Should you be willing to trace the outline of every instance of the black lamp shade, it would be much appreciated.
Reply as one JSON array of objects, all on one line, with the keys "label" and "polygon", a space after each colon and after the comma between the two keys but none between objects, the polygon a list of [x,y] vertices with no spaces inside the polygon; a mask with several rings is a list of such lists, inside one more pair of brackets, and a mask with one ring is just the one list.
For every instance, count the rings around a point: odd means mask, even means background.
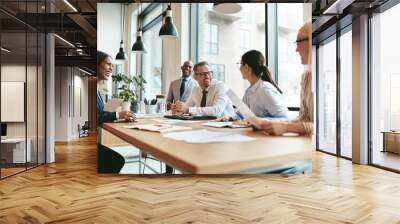
[{"label": "black lamp shade", "polygon": [[176,28],[174,24],[173,23],[172,14],[170,6],[168,6],[166,13],[165,21],[161,28],[159,32],[159,36],[162,38],[178,38],[178,33]]},{"label": "black lamp shade", "polygon": [[145,46],[142,40],[141,35],[138,34],[136,42],[134,43],[132,47],[132,51],[135,53],[146,53]]},{"label": "black lamp shade", "polygon": [[124,51],[123,47],[123,43],[121,40],[119,51],[116,56],[116,60],[120,60],[122,61],[127,59],[127,57]]}]

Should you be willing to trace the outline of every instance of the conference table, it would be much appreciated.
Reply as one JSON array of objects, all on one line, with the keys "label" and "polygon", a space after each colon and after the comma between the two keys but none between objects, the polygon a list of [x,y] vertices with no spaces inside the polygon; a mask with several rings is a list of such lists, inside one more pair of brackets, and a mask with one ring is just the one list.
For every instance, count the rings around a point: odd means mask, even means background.
[{"label": "conference table", "polygon": [[[185,174],[228,174],[251,173],[259,173],[271,167],[278,167],[283,165],[300,161],[311,160],[312,153],[311,138],[302,136],[272,136],[266,135],[260,132],[255,132],[250,128],[217,128],[202,126],[206,121],[192,123],[176,124],[180,126],[188,126],[194,129],[205,129],[210,131],[223,132],[234,132],[254,138],[256,140],[245,142],[229,142],[199,143],[189,143],[164,137],[162,133],[125,128],[124,126],[132,124],[122,123],[104,123],[102,128],[130,144],[135,146],[141,150],[178,169]],[[144,124],[159,123],[151,119],[139,119],[133,124]]]}]

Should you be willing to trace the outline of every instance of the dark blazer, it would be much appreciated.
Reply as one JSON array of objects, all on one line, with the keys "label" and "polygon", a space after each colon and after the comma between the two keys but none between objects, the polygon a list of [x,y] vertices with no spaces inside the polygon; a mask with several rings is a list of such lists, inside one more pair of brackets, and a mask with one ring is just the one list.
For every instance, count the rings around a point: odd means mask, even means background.
[{"label": "dark blazer", "polygon": [[[97,141],[98,141],[97,150],[98,148],[97,162],[97,169],[98,173],[119,173],[121,169],[125,163],[125,159],[120,154],[109,148],[101,144],[101,140],[98,136]],[[108,112],[104,111],[104,103],[99,92],[97,90],[97,124],[100,128],[103,122],[110,122],[116,120],[116,112]]]},{"label": "dark blazer", "polygon": [[109,122],[113,121],[117,119],[116,114],[116,112],[108,112],[104,111],[104,103],[99,92],[97,90],[97,123],[100,127],[101,126],[103,122]]}]

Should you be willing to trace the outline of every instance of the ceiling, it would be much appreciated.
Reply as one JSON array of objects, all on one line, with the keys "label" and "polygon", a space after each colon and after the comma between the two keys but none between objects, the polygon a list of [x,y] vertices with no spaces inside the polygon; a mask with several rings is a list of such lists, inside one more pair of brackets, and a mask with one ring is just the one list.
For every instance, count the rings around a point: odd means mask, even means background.
[{"label": "ceiling", "polygon": [[[41,33],[46,32],[53,32],[62,38],[55,38],[55,43],[56,65],[65,65],[86,66],[95,72],[96,51],[97,3],[106,2],[135,2],[127,0],[122,1],[114,0],[68,0],[69,5],[63,0],[0,0],[0,25],[2,32],[2,44],[8,48],[14,49],[12,56],[17,56],[33,54],[37,49],[35,43],[30,43],[35,36],[28,34],[27,40],[25,40],[25,32]],[[316,42],[336,32],[336,29],[351,23],[352,17],[368,10],[373,10],[389,0],[340,0],[340,3],[332,11],[326,11],[334,2],[339,0],[308,0],[304,1],[294,0],[274,0],[268,2],[309,2],[313,4],[312,10],[313,16],[313,40]],[[266,2],[262,0],[248,0],[243,2]],[[143,2],[156,2],[154,1],[140,1]],[[67,43],[61,39],[67,40],[70,44]],[[28,44],[25,51],[26,41]],[[193,0],[188,2],[198,2]],[[88,66],[91,62],[93,66]],[[174,2],[183,2],[181,1],[171,1]]]},{"label": "ceiling", "polygon": [[[0,21],[2,33],[2,45],[12,50],[3,60],[16,63],[24,61],[26,54],[29,61],[36,54],[36,51],[41,51],[45,44],[37,44],[37,37],[38,33],[51,32],[56,34],[62,38],[55,37],[55,45],[56,65],[70,65],[86,67],[90,70],[95,71],[96,59],[96,34],[97,20],[96,9],[98,0],[68,0],[69,6],[64,0],[0,0]],[[69,44],[62,40],[66,40]]]}]

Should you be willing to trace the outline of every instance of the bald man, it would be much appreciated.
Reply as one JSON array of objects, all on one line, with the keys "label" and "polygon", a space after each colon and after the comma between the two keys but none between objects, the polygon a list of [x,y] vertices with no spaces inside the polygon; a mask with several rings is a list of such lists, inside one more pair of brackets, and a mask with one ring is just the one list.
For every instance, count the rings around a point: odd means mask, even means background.
[{"label": "bald man", "polygon": [[180,78],[176,80],[172,81],[169,87],[168,95],[166,100],[168,106],[174,102],[179,101],[186,102],[190,95],[192,90],[197,84],[196,82],[191,76],[193,69],[193,63],[190,61],[185,61],[181,67],[182,74]]}]

